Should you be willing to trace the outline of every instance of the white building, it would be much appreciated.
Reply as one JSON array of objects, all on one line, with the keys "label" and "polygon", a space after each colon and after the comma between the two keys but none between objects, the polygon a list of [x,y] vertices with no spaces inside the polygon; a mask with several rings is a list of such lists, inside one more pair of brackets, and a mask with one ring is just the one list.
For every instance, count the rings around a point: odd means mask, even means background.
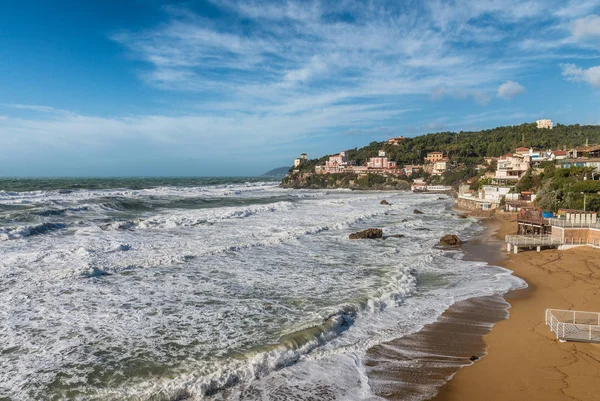
[{"label": "white building", "polygon": [[510,187],[494,186],[483,186],[481,191],[479,193],[479,199],[491,202],[498,203],[502,200],[501,199],[509,193],[511,189]]},{"label": "white building", "polygon": [[546,119],[536,120],[537,128],[546,129],[551,129],[553,128],[553,124],[552,120],[548,119]]},{"label": "white building", "polygon": [[526,173],[530,166],[530,164],[526,161],[522,155],[516,155],[508,154],[499,158],[497,165],[497,168],[495,176],[496,179],[509,180],[518,180]]},{"label": "white building", "polygon": [[431,170],[431,174],[434,175],[441,175],[449,169],[449,161],[446,159],[442,159],[444,160],[435,161]]}]

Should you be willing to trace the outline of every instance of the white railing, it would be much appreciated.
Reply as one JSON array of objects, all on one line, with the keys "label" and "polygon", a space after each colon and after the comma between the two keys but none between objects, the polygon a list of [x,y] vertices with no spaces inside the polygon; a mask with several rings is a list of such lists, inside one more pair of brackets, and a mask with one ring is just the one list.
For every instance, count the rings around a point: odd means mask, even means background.
[{"label": "white railing", "polygon": [[569,310],[547,309],[545,315],[546,324],[560,341],[580,341],[600,343],[600,313],[596,312],[589,312]]},{"label": "white railing", "polygon": [[563,219],[551,218],[548,223],[552,226],[563,228],[600,228],[600,221],[593,222],[578,222],[568,221]]},{"label": "white railing", "polygon": [[505,242],[517,246],[546,246],[561,245],[561,241],[557,239],[553,239],[551,236],[547,235],[538,236],[512,235],[505,235]]}]

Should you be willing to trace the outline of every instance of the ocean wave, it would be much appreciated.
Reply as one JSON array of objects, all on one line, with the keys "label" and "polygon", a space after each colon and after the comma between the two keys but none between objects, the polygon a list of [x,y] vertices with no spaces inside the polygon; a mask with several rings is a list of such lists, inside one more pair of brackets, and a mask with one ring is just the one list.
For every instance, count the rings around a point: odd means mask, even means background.
[{"label": "ocean wave", "polygon": [[136,228],[144,229],[155,228],[191,227],[220,220],[235,219],[241,219],[262,213],[287,212],[295,206],[290,202],[278,202],[278,203],[262,205],[256,205],[245,207],[220,208],[216,209],[198,210],[190,212],[185,212],[164,214],[141,220],[135,222]]},{"label": "ocean wave", "polygon": [[6,241],[7,240],[12,240],[19,239],[31,236],[40,235],[59,230],[64,229],[67,225],[60,223],[41,223],[39,224],[4,228],[0,228],[0,240]]},{"label": "ocean wave", "polygon": [[378,298],[368,299],[360,303],[343,305],[335,312],[324,318],[320,323],[308,325],[283,335],[273,344],[257,346],[244,352],[240,357],[214,364],[218,368],[205,370],[201,372],[180,374],[171,379],[157,379],[113,390],[103,391],[103,396],[110,398],[118,395],[124,399],[150,399],[164,401],[174,401],[184,399],[203,399],[217,394],[222,391],[236,387],[243,388],[273,372],[296,363],[314,351],[340,336],[351,328],[359,318],[365,318],[374,312],[373,305],[379,305],[375,309],[379,312],[390,304],[383,300],[393,300],[396,305],[416,290],[416,278],[407,272],[395,287],[396,292],[385,294]]}]

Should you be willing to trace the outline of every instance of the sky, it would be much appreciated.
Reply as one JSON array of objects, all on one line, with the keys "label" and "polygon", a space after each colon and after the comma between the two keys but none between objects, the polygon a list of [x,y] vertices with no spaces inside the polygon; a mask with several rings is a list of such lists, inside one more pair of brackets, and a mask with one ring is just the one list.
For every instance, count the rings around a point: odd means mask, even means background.
[{"label": "sky", "polygon": [[68,1],[23,0],[0,3],[0,176],[250,176],[290,164],[302,152],[318,157],[397,136],[414,136],[432,132],[476,130],[549,118],[563,124],[600,124],[600,0],[548,0],[312,1],[210,0],[168,1],[144,0]]}]

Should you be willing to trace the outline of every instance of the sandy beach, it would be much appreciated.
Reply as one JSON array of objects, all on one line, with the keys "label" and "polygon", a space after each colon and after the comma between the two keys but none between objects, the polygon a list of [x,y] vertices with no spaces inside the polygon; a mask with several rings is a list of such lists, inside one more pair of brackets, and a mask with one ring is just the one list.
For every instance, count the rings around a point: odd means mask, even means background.
[{"label": "sandy beach", "polygon": [[[434,401],[507,400],[600,400],[600,344],[559,342],[544,323],[544,311],[548,308],[600,311],[600,250],[582,247],[566,251],[545,250],[540,253],[533,251],[525,251],[516,255],[506,253],[492,262],[510,269],[529,284],[528,288],[511,292],[504,297],[510,304],[510,317],[495,324],[492,331],[482,337],[488,355],[473,364],[460,369],[450,382],[442,386]],[[492,219],[485,222],[491,230],[496,232],[496,247],[500,246],[503,235],[515,231],[515,223],[505,219]]]}]

